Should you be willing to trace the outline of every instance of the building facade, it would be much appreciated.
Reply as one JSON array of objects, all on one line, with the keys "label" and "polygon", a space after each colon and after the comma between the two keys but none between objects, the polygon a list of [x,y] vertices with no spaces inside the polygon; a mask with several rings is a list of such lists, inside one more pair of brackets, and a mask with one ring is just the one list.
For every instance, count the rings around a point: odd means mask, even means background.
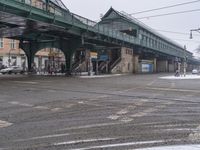
[{"label": "building facade", "polygon": [[19,48],[19,42],[15,40],[12,39],[0,38],[0,67],[3,66],[9,67],[10,66],[22,66],[26,64],[26,58],[24,52],[20,49]]},{"label": "building facade", "polygon": [[[11,39],[4,38],[0,38],[0,68],[4,67],[17,66],[22,67],[25,69],[27,69],[27,59],[25,54],[23,50],[19,48],[19,41]],[[35,57],[34,58],[34,63],[33,65],[35,69],[40,70],[47,70],[49,66],[52,68],[59,68],[61,64],[65,62],[65,58],[63,54],[60,50],[53,48],[46,48],[36,53]]]}]

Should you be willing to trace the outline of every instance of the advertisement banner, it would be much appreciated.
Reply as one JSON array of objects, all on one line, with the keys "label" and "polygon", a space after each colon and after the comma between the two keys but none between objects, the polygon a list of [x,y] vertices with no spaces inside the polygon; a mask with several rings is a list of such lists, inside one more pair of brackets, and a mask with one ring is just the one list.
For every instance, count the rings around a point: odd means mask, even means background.
[{"label": "advertisement banner", "polygon": [[153,64],[142,64],[142,72],[144,73],[148,73],[153,72]]}]

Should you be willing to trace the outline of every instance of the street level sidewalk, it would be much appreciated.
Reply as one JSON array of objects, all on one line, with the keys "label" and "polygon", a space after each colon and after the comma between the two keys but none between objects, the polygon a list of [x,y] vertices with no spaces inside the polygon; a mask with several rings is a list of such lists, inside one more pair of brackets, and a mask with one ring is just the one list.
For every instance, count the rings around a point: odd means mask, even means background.
[{"label": "street level sidewalk", "polygon": [[200,75],[192,74],[187,74],[186,76],[180,75],[182,76],[177,77],[173,75],[169,76],[159,77],[162,79],[167,79],[174,80],[178,80],[191,79],[200,79]]},{"label": "street level sidewalk", "polygon": [[120,76],[124,74],[110,74],[108,75],[99,75],[85,76],[77,76],[80,78],[102,78],[111,77]]}]

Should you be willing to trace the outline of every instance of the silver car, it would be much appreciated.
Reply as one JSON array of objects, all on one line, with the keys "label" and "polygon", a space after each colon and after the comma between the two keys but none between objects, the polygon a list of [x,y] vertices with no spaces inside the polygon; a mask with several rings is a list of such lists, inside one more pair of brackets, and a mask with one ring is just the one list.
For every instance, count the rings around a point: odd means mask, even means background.
[{"label": "silver car", "polygon": [[18,73],[23,74],[24,72],[23,68],[18,66],[13,66],[0,70],[0,73],[5,74],[13,74],[11,73],[17,74]]}]

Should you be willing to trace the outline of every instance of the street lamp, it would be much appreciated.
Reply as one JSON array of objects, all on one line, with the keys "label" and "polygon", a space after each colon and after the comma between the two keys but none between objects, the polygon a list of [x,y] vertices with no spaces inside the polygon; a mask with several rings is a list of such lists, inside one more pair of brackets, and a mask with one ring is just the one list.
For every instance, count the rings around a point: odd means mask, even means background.
[{"label": "street lamp", "polygon": [[191,29],[190,32],[190,39],[194,38],[193,37],[192,32],[194,31],[200,33],[200,28],[196,28],[198,29]]},{"label": "street lamp", "polygon": [[194,38],[193,37],[192,33],[193,31],[198,32],[200,33],[200,28],[196,29],[191,29],[190,32],[190,39]]}]

